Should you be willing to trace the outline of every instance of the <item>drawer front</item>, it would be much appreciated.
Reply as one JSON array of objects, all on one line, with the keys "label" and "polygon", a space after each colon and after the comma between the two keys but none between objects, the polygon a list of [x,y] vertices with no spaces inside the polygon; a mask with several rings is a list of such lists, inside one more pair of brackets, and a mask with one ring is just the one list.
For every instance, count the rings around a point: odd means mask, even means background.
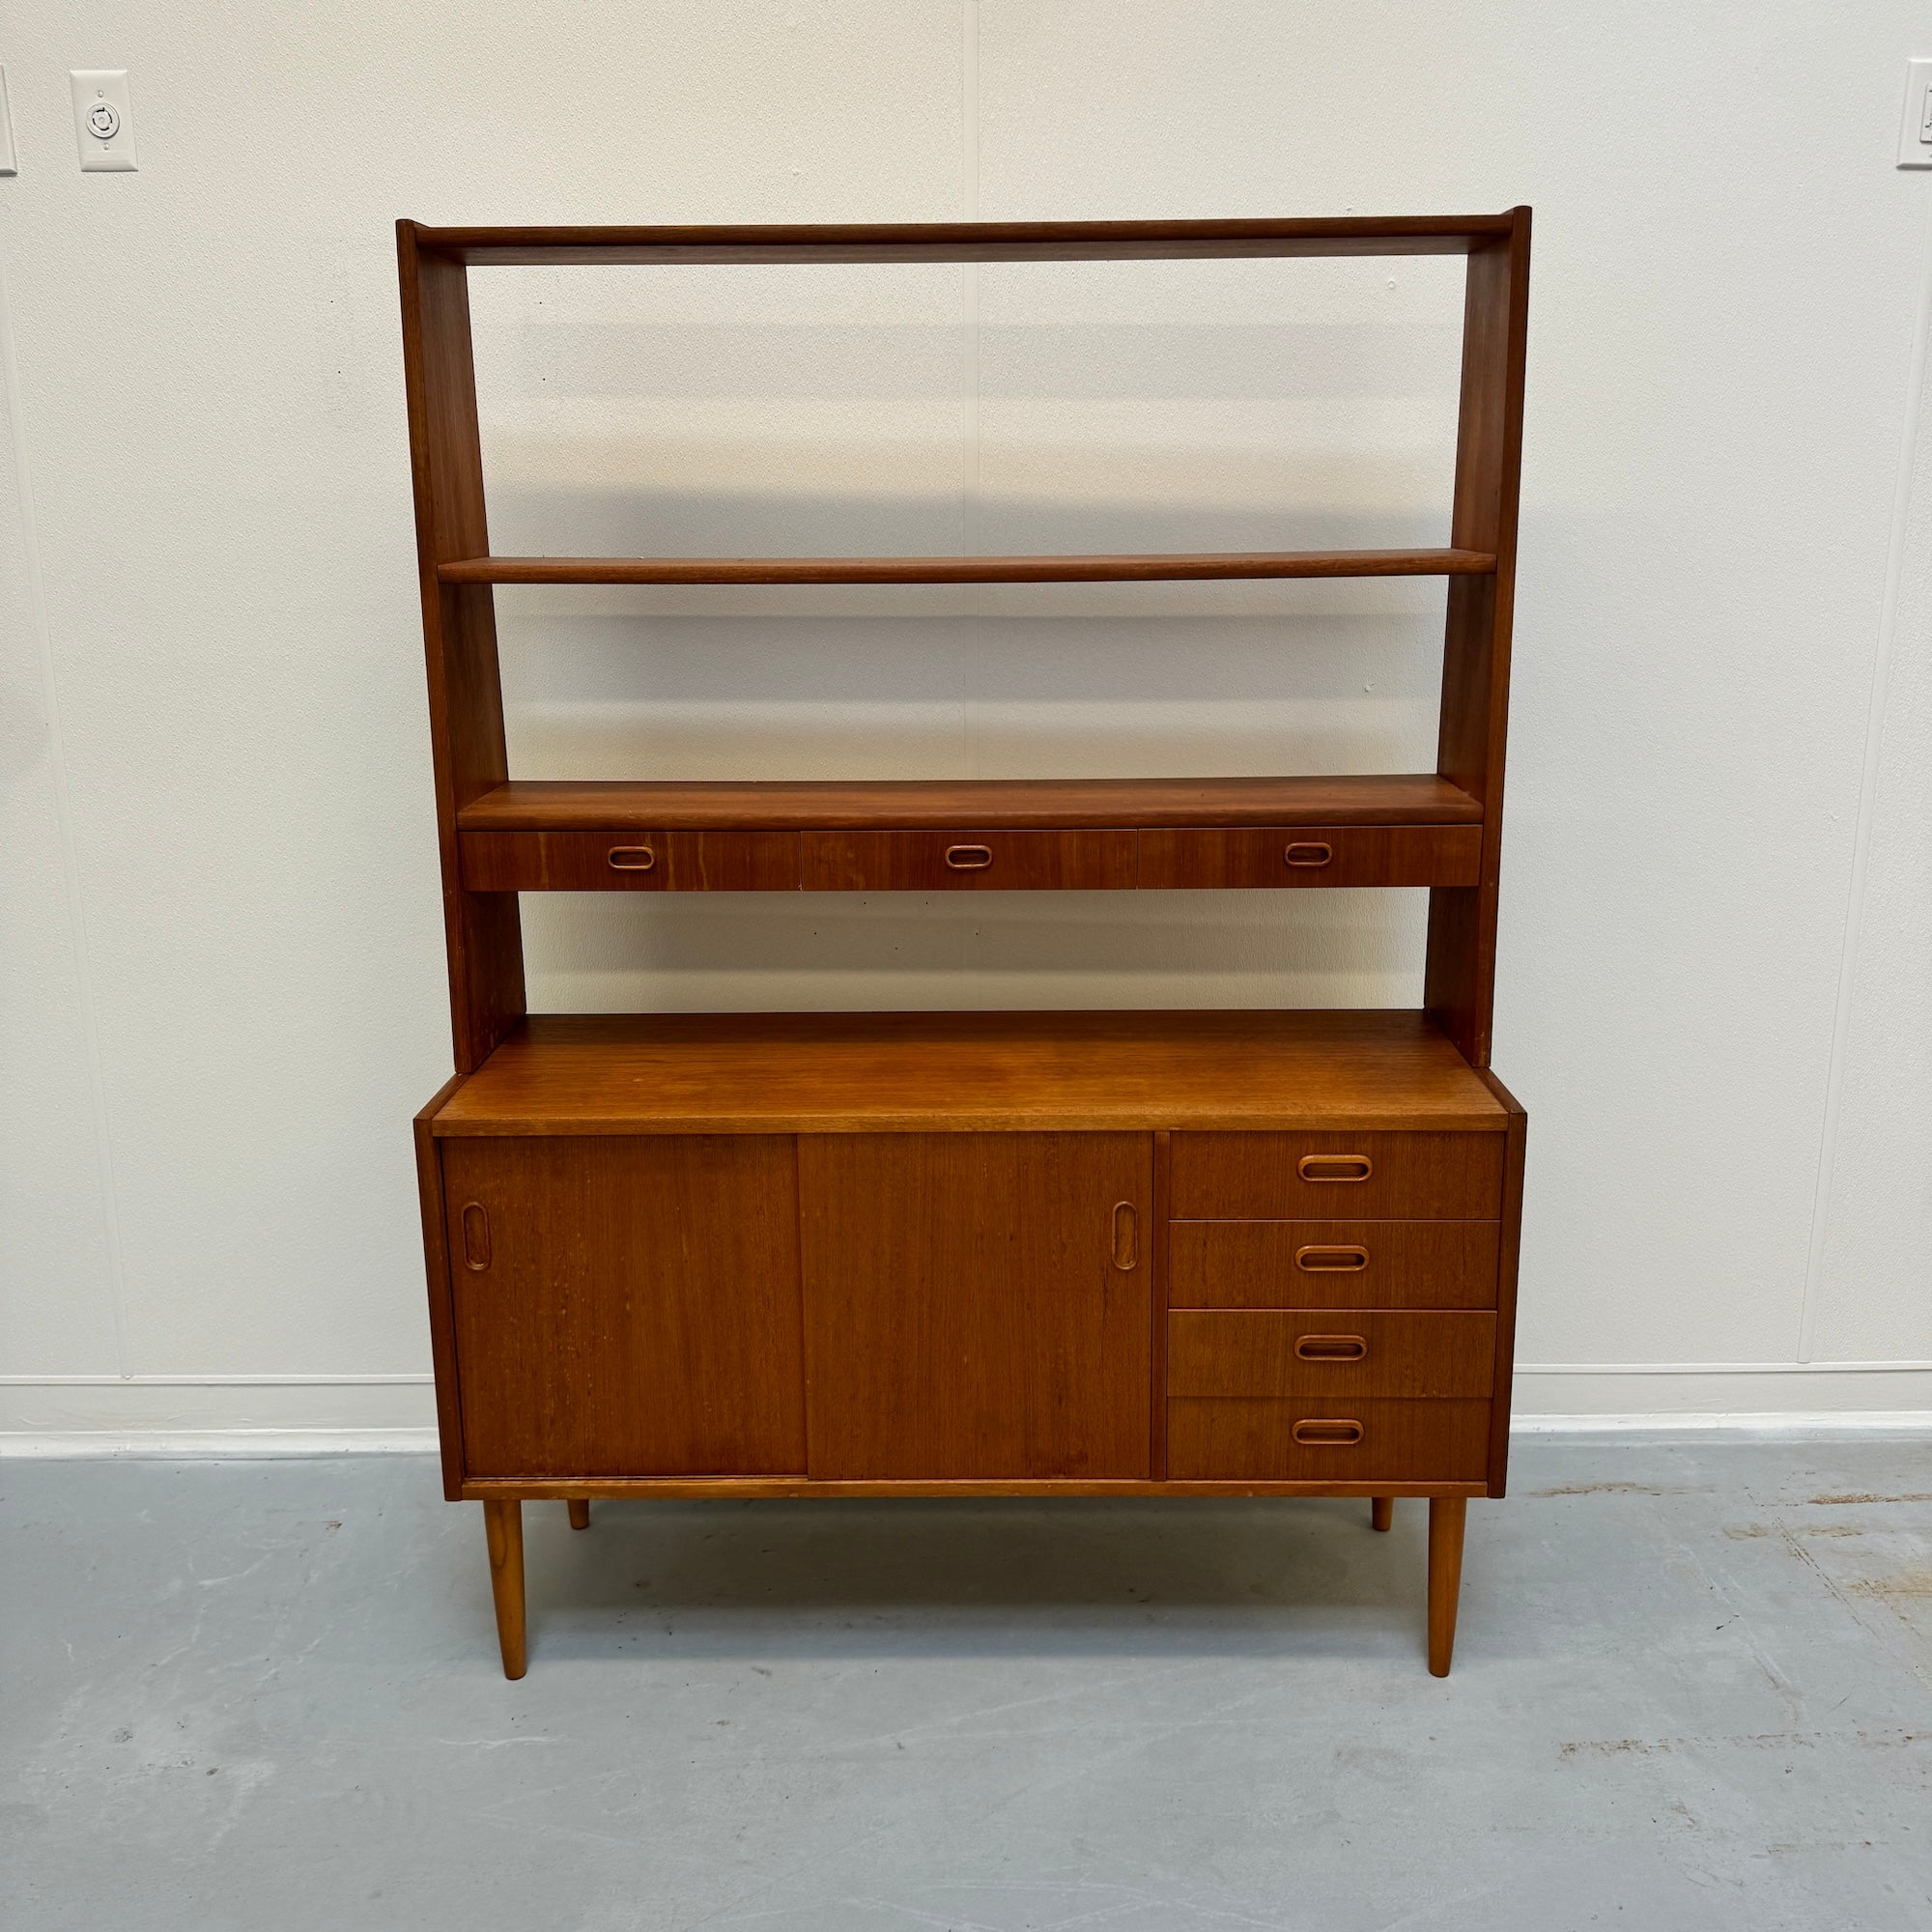
[{"label": "drawer front", "polygon": [[1176,1308],[1231,1309],[1375,1308],[1492,1309],[1496,1306],[1500,1230],[1494,1221],[1177,1221],[1170,1225],[1169,1305]]},{"label": "drawer front", "polygon": [[1496,1317],[1483,1313],[1417,1313],[1330,1309],[1296,1312],[1232,1310],[1174,1312],[1170,1317],[1166,1388],[1170,1397],[1211,1398],[1428,1399],[1488,1397],[1492,1389]]},{"label": "drawer front", "polygon": [[1171,1141],[1171,1213],[1176,1220],[1306,1219],[1494,1219],[1500,1215],[1505,1135],[1498,1133],[1228,1133],[1176,1132]]},{"label": "drawer front", "polygon": [[1170,1480],[1236,1480],[1337,1482],[1480,1482],[1486,1480],[1491,1409],[1489,1401],[1327,1401],[1250,1399],[1182,1399],[1167,1404],[1167,1475]]},{"label": "drawer front", "polygon": [[1136,843],[1133,830],[1094,829],[1057,831],[970,831],[808,832],[802,835],[802,883],[808,891],[1132,889],[1136,881]]},{"label": "drawer front", "polygon": [[1140,832],[1139,883],[1144,889],[1435,886],[1473,886],[1479,878],[1482,827],[1468,826],[1335,826],[1218,829],[1151,829]]},{"label": "drawer front", "polygon": [[799,834],[777,832],[625,832],[533,833],[462,833],[460,838],[463,881],[469,891],[796,891],[799,881]]}]

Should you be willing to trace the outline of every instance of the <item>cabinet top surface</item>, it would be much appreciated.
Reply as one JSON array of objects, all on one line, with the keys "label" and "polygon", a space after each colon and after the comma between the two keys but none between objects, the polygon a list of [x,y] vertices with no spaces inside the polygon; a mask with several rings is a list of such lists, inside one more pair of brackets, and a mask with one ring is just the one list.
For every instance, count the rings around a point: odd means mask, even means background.
[{"label": "cabinet top surface", "polygon": [[434,1114],[437,1136],[659,1133],[1355,1129],[1503,1131],[1506,1109],[1432,1021],[1419,1011],[1352,1010],[540,1016],[526,1019]]}]

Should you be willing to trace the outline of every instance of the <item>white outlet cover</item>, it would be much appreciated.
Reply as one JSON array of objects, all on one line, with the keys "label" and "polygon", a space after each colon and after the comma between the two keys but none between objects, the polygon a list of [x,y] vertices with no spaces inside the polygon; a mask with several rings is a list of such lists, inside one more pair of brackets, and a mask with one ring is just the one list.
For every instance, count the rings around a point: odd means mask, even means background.
[{"label": "white outlet cover", "polygon": [[1897,163],[1901,167],[1932,168],[1932,58],[1916,58],[1908,61],[1908,79]]},{"label": "white outlet cover", "polygon": [[81,172],[131,172],[137,169],[131,110],[126,70],[69,71]]}]

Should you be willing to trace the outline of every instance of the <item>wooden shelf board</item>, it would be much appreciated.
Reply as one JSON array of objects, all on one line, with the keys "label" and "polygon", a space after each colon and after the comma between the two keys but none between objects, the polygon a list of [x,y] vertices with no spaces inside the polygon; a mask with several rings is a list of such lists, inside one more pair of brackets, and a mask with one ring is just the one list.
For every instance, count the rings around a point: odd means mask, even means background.
[{"label": "wooden shelf board", "polygon": [[1014,829],[1480,824],[1483,807],[1461,788],[1432,774],[1329,777],[775,781],[701,782],[514,781],[486,791],[457,813],[464,832],[671,831],[687,830]]},{"label": "wooden shelf board", "polygon": [[1451,548],[1309,552],[834,557],[667,557],[475,556],[445,561],[437,567],[440,582],[459,584],[815,584],[1099,582],[1481,575],[1493,573],[1496,559],[1492,553]]},{"label": "wooden shelf board", "polygon": [[651,263],[782,263],[1019,261],[1218,257],[1298,257],[1457,253],[1506,241],[1512,232],[1513,213],[1502,214],[1078,222],[436,228],[412,223],[416,248],[475,266],[607,265]]},{"label": "wooden shelf board", "polygon": [[1505,1108],[1425,1013],[1404,1010],[1296,1011],[594,1015],[530,1016],[445,1100],[430,1123],[436,1136],[681,1133],[1351,1129],[1504,1131]]}]

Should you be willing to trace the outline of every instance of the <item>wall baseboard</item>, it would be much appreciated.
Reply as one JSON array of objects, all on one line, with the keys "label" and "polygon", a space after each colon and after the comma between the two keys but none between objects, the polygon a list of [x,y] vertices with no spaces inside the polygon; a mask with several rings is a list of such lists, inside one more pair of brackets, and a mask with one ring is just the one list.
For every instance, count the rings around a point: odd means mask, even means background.
[{"label": "wall baseboard", "polygon": [[[427,1375],[350,1377],[0,1377],[0,1456],[270,1457],[427,1452],[436,1448],[434,1390]],[[1514,1433],[1522,1436],[1727,1435],[1743,1437],[1932,1432],[1932,1364],[1829,1364],[1527,1365],[1516,1371]]]}]

